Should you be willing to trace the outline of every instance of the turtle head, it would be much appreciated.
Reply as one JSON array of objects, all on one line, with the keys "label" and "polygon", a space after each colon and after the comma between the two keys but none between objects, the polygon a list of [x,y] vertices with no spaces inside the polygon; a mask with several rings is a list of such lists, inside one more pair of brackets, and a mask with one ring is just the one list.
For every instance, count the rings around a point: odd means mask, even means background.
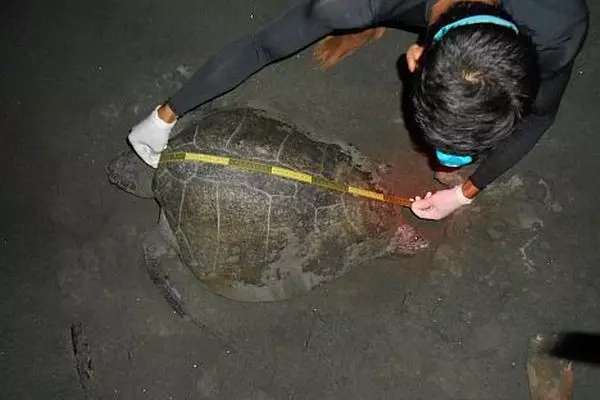
[{"label": "turtle head", "polygon": [[154,196],[151,186],[155,170],[148,166],[132,151],[128,151],[115,158],[104,168],[107,175],[109,182],[125,192],[129,193],[141,198],[153,198]]},{"label": "turtle head", "polygon": [[413,226],[403,222],[397,228],[391,239],[387,249],[387,251],[391,253],[408,254],[414,254],[418,251],[428,247],[429,245],[429,241],[419,233],[417,229]]}]

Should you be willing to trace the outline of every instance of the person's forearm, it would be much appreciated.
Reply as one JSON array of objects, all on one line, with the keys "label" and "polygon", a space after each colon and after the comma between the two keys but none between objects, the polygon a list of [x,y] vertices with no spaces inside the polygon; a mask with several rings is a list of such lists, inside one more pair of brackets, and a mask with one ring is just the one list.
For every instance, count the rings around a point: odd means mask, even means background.
[{"label": "person's forearm", "polygon": [[480,190],[477,186],[476,188],[475,184],[469,179],[463,183],[461,187],[462,192],[464,196],[468,199],[474,199],[480,191]]},{"label": "person's forearm", "polygon": [[220,50],[207,61],[190,79],[183,87],[168,100],[167,105],[177,116],[181,116],[192,109],[209,101],[233,89],[267,65],[294,54],[330,33],[331,29],[323,25],[321,21],[310,11],[311,4],[310,0],[303,0],[290,10],[256,33],[247,36],[231,43]]},{"label": "person's forearm", "polygon": [[535,145],[544,133],[551,125],[554,119],[554,116],[541,117],[533,115],[524,121],[510,137],[495,147],[491,153],[483,160],[476,170],[471,176],[469,180],[477,189],[482,190],[491,183],[519,162]]},{"label": "person's forearm", "polygon": [[534,113],[523,120],[517,127],[512,135],[497,145],[481,163],[470,178],[471,183],[480,191],[519,162],[535,145],[553,123],[562,97],[571,75],[571,66],[569,65],[558,74],[542,82],[534,107]]}]

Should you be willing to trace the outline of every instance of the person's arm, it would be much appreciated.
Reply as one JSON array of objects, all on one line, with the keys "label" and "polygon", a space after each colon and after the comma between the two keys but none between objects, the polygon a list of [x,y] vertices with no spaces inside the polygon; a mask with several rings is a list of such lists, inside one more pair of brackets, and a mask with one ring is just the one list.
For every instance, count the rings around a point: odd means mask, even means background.
[{"label": "person's arm", "polygon": [[337,30],[358,29],[370,26],[374,20],[373,2],[369,0],[301,0],[298,4],[257,32],[249,35],[231,43],[214,54],[168,102],[171,109],[179,116],[233,89],[266,66],[295,54]]},{"label": "person's arm", "polygon": [[383,3],[405,6],[423,0],[299,0],[296,5],[262,29],[227,45],[211,57],[191,78],[186,84],[165,103],[155,108],[147,117],[132,128],[127,139],[135,151],[148,165],[157,168],[160,154],[166,147],[172,130],[178,117],[201,105],[230,91],[269,64],[293,55],[326,36],[333,33],[364,29],[377,24],[379,15],[393,15],[389,12],[381,14],[380,10]]},{"label": "person's arm", "polygon": [[438,220],[444,218],[463,206],[470,204],[480,191],[523,158],[533,147],[543,134],[551,125],[554,120],[563,93],[570,76],[571,64],[569,67],[551,79],[544,81],[537,99],[542,99],[547,111],[540,114],[533,114],[528,117],[520,124],[515,132],[500,144],[496,146],[493,150],[466,182],[453,188],[439,191],[434,194],[428,193],[423,199],[416,197],[411,207],[414,213],[421,218]]},{"label": "person's arm", "polygon": [[[513,134],[496,146],[482,162],[470,178],[470,183],[480,190],[484,188],[520,161],[535,145],[552,124],[557,113],[559,104],[571,75],[572,66],[570,65],[556,76],[542,83],[538,97],[547,105],[545,112],[541,113],[537,111],[526,118],[520,123]],[[470,197],[466,192],[466,197]]]},{"label": "person's arm", "polygon": [[[472,198],[469,194],[475,195],[481,190],[519,162],[535,145],[546,131],[550,128],[554,121],[562,98],[570,78],[574,60],[580,49],[586,35],[588,23],[587,18],[571,29],[570,34],[563,36],[561,43],[541,49],[540,54],[540,72],[542,81],[535,101],[532,114],[525,118],[517,127],[514,133],[495,147],[479,166],[463,187],[466,196]],[[469,185],[473,185],[476,190],[466,194]]]}]

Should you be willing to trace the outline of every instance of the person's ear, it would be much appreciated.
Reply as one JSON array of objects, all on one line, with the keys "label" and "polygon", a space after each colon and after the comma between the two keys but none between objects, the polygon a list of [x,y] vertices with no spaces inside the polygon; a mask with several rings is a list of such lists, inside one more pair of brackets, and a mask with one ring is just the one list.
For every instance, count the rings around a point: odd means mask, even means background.
[{"label": "person's ear", "polygon": [[417,69],[419,60],[422,56],[424,49],[422,45],[416,44],[412,44],[408,49],[406,54],[407,64],[408,68],[411,73]]}]

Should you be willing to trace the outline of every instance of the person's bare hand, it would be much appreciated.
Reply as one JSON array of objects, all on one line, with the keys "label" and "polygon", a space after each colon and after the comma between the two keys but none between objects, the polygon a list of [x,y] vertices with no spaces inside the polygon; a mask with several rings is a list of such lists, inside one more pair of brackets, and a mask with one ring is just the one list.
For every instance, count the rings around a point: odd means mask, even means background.
[{"label": "person's bare hand", "polygon": [[408,49],[406,53],[406,57],[408,68],[410,72],[414,72],[418,67],[418,63],[422,55],[424,50],[422,46],[418,44],[412,44]]},{"label": "person's bare hand", "polygon": [[354,53],[357,49],[370,42],[381,38],[385,31],[385,28],[379,27],[365,30],[354,34],[350,34],[335,36],[328,36],[319,42],[315,48],[313,54],[315,58],[318,62],[321,69],[326,69],[330,68],[339,62],[344,58]]}]

